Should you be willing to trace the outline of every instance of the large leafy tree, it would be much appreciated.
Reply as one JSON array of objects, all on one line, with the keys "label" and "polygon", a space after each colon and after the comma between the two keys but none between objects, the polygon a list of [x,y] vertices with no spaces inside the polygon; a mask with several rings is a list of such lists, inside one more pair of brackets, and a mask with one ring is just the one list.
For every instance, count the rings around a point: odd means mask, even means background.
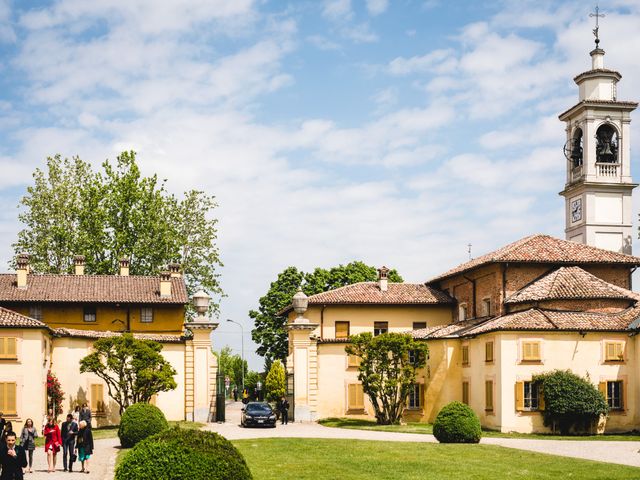
[{"label": "large leafy tree", "polygon": [[373,407],[377,423],[385,425],[400,423],[408,395],[415,384],[417,371],[425,366],[428,352],[428,348],[425,342],[415,340],[410,334],[390,333],[381,334],[374,337],[369,331],[351,337],[351,343],[345,347],[345,351],[360,358],[358,378],[362,383],[363,391],[368,397]]},{"label": "large leafy tree", "polygon": [[[286,329],[287,317],[278,313],[291,304],[292,298],[299,286],[308,295],[312,295],[340,287],[360,282],[377,280],[377,269],[360,261],[355,261],[345,265],[340,265],[329,269],[317,268],[309,273],[305,273],[292,266],[285,269],[270,286],[268,292],[260,298],[258,310],[250,310],[249,315],[254,321],[255,327],[252,331],[252,339],[259,345],[256,351],[260,355],[265,357],[267,372],[275,359],[285,361],[288,351],[287,331]],[[403,282],[402,278],[394,268],[388,274],[389,282]]]},{"label": "large leafy tree", "polygon": [[131,333],[123,335],[99,339],[93,345],[93,352],[80,360],[80,373],[92,372],[107,383],[108,394],[119,406],[120,415],[130,405],[141,402],[148,403],[154,394],[175,389],[177,385],[174,379],[176,372],[161,354],[162,345],[155,341],[135,339]]},{"label": "large leafy tree", "polygon": [[156,175],[146,177],[141,174],[134,152],[124,152],[117,157],[115,164],[104,161],[101,172],[94,172],[89,164],[79,158],[63,159],[58,155],[48,158],[45,170],[35,169],[34,182],[20,202],[23,209],[19,217],[24,226],[13,246],[16,253],[25,251],[31,254],[31,267],[37,273],[70,273],[73,268],[73,257],[79,253],[85,256],[87,274],[111,274],[117,270],[120,257],[128,257],[131,261],[131,273],[137,275],[157,274],[158,270],[173,262],[181,263],[190,295],[200,286],[215,294],[221,292],[216,269],[221,266],[217,244],[217,220],[211,216],[216,206],[214,198],[196,190],[188,191],[180,199],[167,191],[164,182],[159,181]]},{"label": "large leafy tree", "polygon": [[243,361],[241,356],[237,354],[233,354],[231,349],[229,346],[225,346],[218,352],[214,352],[214,353],[218,359],[218,366],[220,371],[224,373],[224,375],[229,377],[231,384],[236,386],[240,392],[242,388],[243,368],[245,377],[249,374],[248,365],[246,360]]}]

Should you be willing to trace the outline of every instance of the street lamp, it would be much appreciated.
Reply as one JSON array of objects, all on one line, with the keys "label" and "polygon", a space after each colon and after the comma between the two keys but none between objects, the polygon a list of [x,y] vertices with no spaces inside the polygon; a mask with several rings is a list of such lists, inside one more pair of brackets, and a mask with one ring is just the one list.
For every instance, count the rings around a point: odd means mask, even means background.
[{"label": "street lamp", "polygon": [[242,391],[244,395],[244,365],[245,367],[244,360],[244,331],[243,327],[240,323],[230,319],[225,320],[229,322],[236,324],[241,327],[241,357],[242,363],[241,367],[242,377]]}]

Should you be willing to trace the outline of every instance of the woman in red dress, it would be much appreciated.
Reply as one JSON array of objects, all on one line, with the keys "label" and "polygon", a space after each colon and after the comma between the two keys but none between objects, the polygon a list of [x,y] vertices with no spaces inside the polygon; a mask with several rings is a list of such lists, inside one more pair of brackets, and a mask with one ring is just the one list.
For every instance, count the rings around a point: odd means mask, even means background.
[{"label": "woman in red dress", "polygon": [[45,437],[45,451],[47,455],[48,467],[48,472],[54,472],[56,464],[56,457],[62,443],[61,434],[60,430],[54,417],[48,415],[47,422],[43,430],[43,433]]}]

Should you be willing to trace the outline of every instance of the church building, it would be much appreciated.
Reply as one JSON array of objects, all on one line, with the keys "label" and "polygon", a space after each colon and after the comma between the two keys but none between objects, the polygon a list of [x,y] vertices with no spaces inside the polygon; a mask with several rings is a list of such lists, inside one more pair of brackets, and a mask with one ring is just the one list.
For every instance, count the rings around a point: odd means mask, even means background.
[{"label": "church building", "polygon": [[618,72],[604,68],[604,52],[597,41],[591,56],[591,69],[574,77],[578,88],[578,102],[559,117],[566,125],[566,185],[561,193],[566,203],[566,240],[544,235],[531,235],[455,267],[421,284],[389,284],[386,267],[380,268],[378,281],[355,284],[307,297],[300,291],[283,313],[289,317],[289,354],[286,366],[293,375],[295,416],[298,421],[342,416],[375,420],[373,411],[358,379],[358,358],[351,358],[344,352],[350,336],[359,333],[410,332],[429,346],[429,358],[408,398],[404,418],[408,421],[433,422],[441,407],[454,400],[468,404],[477,413],[483,427],[506,432],[548,432],[543,422],[544,399],[532,377],[561,368],[589,378],[605,397],[611,412],[598,428],[601,433],[640,429],[640,295],[632,291],[631,275],[640,265],[640,258],[632,255],[632,191],[635,187],[630,170],[630,114],[639,104],[617,99]]}]

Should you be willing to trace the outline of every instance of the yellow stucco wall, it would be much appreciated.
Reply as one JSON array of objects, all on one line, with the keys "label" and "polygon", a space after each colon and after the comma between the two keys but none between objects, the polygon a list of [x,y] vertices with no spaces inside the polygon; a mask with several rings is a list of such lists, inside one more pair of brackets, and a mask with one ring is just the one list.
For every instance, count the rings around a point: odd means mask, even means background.
[{"label": "yellow stucco wall", "polygon": [[[304,314],[312,323],[322,324],[313,331],[314,335],[320,336],[320,331],[325,339],[335,338],[335,321],[350,321],[350,335],[366,332],[373,332],[374,322],[383,321],[388,322],[390,332],[404,332],[412,330],[413,322],[426,322],[428,327],[447,324],[451,322],[451,310],[450,306],[427,306],[327,306],[321,316],[321,307],[313,306]],[[352,383],[359,383],[357,379],[357,369],[349,366],[344,344],[319,343],[317,350],[317,397],[316,414],[318,418],[347,415],[347,384]],[[374,418],[373,411],[365,395],[365,415],[349,413],[349,417]],[[448,399],[452,394],[447,390],[453,387],[448,384],[444,386],[445,393],[437,394]],[[422,372],[418,379],[418,383],[426,383],[425,372]],[[422,419],[421,412],[411,412],[413,418]],[[438,363],[438,368],[444,367]],[[292,314],[291,320],[296,317]]]},{"label": "yellow stucco wall", "polygon": [[2,328],[0,332],[0,336],[17,338],[17,360],[0,360],[0,382],[16,382],[16,397],[17,415],[5,415],[6,419],[12,421],[14,430],[20,432],[26,418],[32,418],[35,424],[39,429],[46,407],[46,373],[49,362],[50,340],[48,333],[42,329],[16,329]]},{"label": "yellow stucco wall", "polygon": [[[129,315],[130,329],[136,332],[180,334],[183,326],[185,309],[180,305],[143,305],[121,306],[96,304],[96,322],[84,322],[83,317],[83,304],[40,304],[42,309],[42,321],[54,328],[64,327],[68,328],[107,331],[125,331],[127,320],[127,314]],[[149,323],[140,322],[141,308],[144,306],[153,308],[153,321]],[[15,304],[6,306],[16,312],[29,316],[30,310],[29,305]]]}]

